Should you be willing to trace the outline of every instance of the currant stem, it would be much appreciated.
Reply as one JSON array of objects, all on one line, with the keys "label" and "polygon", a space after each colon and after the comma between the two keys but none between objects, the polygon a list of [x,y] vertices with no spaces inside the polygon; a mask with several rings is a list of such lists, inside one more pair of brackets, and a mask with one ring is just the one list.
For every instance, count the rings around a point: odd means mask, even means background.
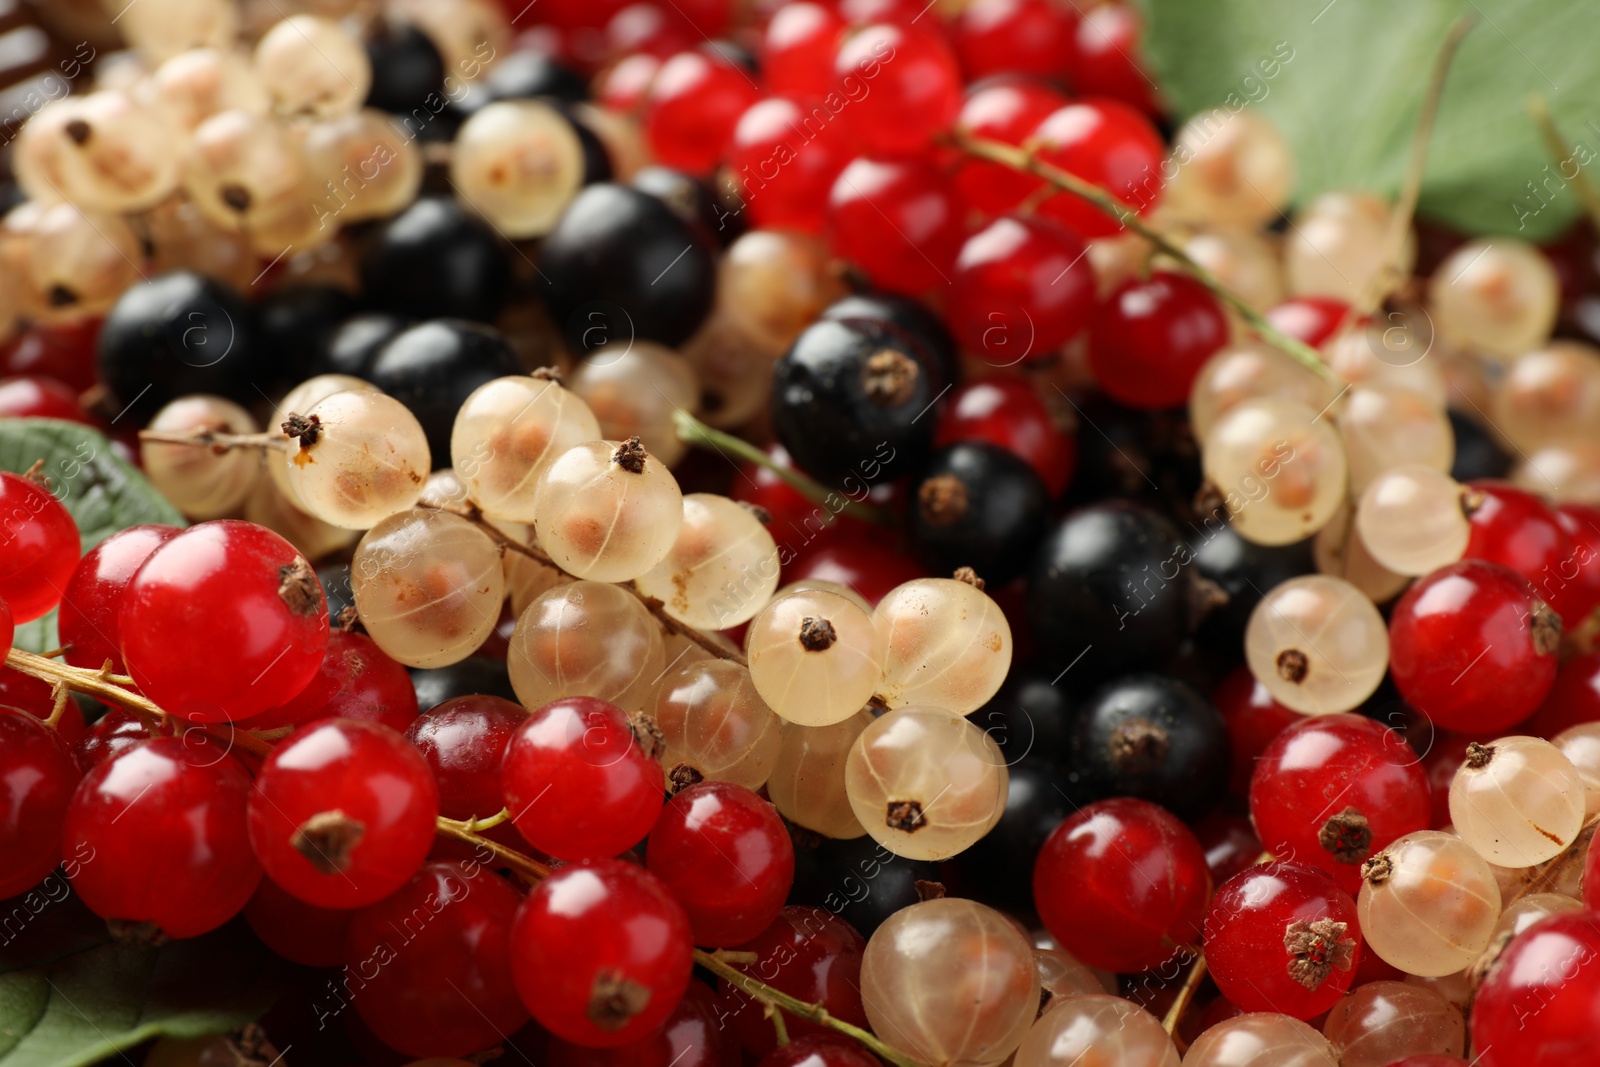
[{"label": "currant stem", "polygon": [[[1565,178],[1565,164],[1572,159],[1573,149],[1569,142],[1562,136],[1544,97],[1536,94],[1527,100],[1527,109],[1551,156]],[[1600,233],[1600,194],[1579,167],[1575,169],[1574,176],[1569,180],[1575,189],[1594,229]]]},{"label": "currant stem", "polygon": [[798,471],[779,467],[764,452],[742,439],[709,426],[681,409],[673,415],[678,439],[695,446],[730,453],[770,470],[813,503],[832,509],[832,501],[842,501],[841,512],[881,526],[893,526],[894,519],[885,509],[846,499],[842,495]]},{"label": "currant stem", "polygon": [[138,435],[141,442],[199,446],[208,446],[219,452],[237,449],[252,449],[286,451],[288,446],[287,439],[281,434],[266,433],[240,434],[204,430],[171,432],[163,431],[141,430]]},{"label": "currant stem", "polygon": [[1134,210],[1123,204],[1106,191],[1066,171],[1038,159],[1031,150],[955,131],[948,135],[949,142],[969,155],[1037,176],[1060,190],[1079,196],[1150,242],[1161,252],[1178,262],[1181,267],[1248,323],[1261,338],[1335,385],[1342,386],[1312,347],[1284,333],[1220,282],[1215,276],[1180,247],[1143,221]]},{"label": "currant stem", "polygon": [[436,821],[437,832],[464,842],[486,849],[506,865],[536,881],[544,879],[552,873],[551,868],[515,850],[502,845],[475,832],[472,828],[476,823],[454,820],[439,816]]},{"label": "currant stem", "polygon": [[1207,961],[1203,954],[1197,954],[1196,960],[1163,1019],[1163,1028],[1170,1035],[1175,1033],[1187,1009],[1192,1002],[1208,970]]}]

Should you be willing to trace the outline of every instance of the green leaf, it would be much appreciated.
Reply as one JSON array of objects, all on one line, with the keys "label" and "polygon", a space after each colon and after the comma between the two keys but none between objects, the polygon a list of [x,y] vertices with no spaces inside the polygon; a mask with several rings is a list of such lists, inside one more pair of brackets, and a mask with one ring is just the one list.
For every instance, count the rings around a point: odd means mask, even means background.
[{"label": "green leaf", "polygon": [[[133,467],[116,456],[105,436],[85,425],[61,420],[29,418],[0,420],[0,470],[23,473],[41,459],[54,492],[72,514],[79,530],[84,553],[112,534],[133,525],[148,523],[185,526],[184,517]],[[55,610],[39,619],[17,627],[15,646],[38,653],[59,646]]]},{"label": "green leaf", "polygon": [[1185,118],[1212,107],[1257,108],[1284,132],[1294,149],[1298,171],[1296,203],[1335,189],[1363,189],[1393,195],[1400,185],[1415,120],[1436,54],[1450,24],[1463,13],[1477,17],[1450,70],[1431,142],[1419,213],[1472,233],[1502,233],[1537,241],[1558,234],[1580,211],[1576,196],[1541,142],[1525,108],[1530,95],[1545,95],[1566,140],[1581,146],[1565,168],[1598,182],[1600,142],[1600,65],[1593,60],[1594,7],[1591,0],[1309,0],[1293,3],[1246,0],[1141,0],[1149,16],[1144,49],[1159,84],[1178,117]]}]

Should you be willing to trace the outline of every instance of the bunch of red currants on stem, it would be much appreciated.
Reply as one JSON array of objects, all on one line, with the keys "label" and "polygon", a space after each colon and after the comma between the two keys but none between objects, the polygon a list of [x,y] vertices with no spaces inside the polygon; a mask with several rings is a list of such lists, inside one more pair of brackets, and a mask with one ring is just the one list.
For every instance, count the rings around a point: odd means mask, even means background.
[{"label": "bunch of red currants on stem", "polygon": [[1589,222],[1552,246],[1460,236],[1411,219],[1409,202],[1353,190],[1298,197],[1289,140],[1257,110],[1200,115],[1175,127],[1140,59],[1141,15],[1125,3],[651,0],[321,0],[299,15],[221,0],[140,0],[94,31],[128,50],[78,55],[75,92],[40,104],[13,141],[0,239],[0,613],[0,916],[36,914],[56,873],[120,947],[149,952],[229,926],[293,965],[289,992],[244,1030],[143,1048],[150,1067],[548,1061],[558,1067],[1070,1067],[1551,1067],[1589,1061],[1600,1007],[1600,420],[1599,251]]}]

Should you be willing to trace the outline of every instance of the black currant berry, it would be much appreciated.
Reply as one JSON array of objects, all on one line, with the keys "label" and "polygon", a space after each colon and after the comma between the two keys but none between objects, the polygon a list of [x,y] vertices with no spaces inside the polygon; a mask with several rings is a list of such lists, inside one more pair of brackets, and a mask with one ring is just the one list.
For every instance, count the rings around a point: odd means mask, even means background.
[{"label": "black currant berry", "polygon": [[1053,684],[1054,675],[1034,664],[1013,665],[997,695],[969,716],[971,721],[990,736],[1000,748],[1007,762],[1013,764],[1024,759],[1064,767],[1070,764],[1070,729],[1072,721],[1069,699],[1063,688]]},{"label": "black currant berry", "polygon": [[491,100],[521,99],[546,97],[571,103],[579,103],[589,100],[588,84],[583,77],[542,52],[524,49],[504,57],[491,68],[483,83]]},{"label": "black currant berry", "polygon": [[1189,547],[1198,577],[1208,584],[1197,584],[1196,604],[1201,613],[1195,635],[1197,643],[1221,667],[1230,668],[1237,663],[1250,614],[1266,593],[1290,578],[1315,572],[1310,539],[1286,546],[1263,546],[1242,539],[1226,521],[1226,511],[1219,508],[1217,512],[1203,516],[1199,530],[1190,538]]},{"label": "black currant berry", "polygon": [[452,665],[429,669],[409,669],[419,707],[425,711],[453,698],[480,694],[494,696],[515,702],[517,698],[510,682],[506,662],[486,656],[471,656]]},{"label": "black currant berry", "polygon": [[610,154],[604,143],[574,107],[564,101],[549,101],[555,110],[564,117],[579,139],[584,161],[583,184],[587,185],[611,181],[614,169]]},{"label": "black currant berry", "polygon": [[435,469],[450,466],[450,437],[456,416],[469,394],[492,379],[524,373],[518,356],[498,330],[477,323],[450,319],[440,319],[414,326],[396,336],[380,350],[367,369],[366,378],[384,392],[405,405],[415,415],[426,433]]},{"label": "black currant berry", "polygon": [[795,842],[796,874],[788,902],[827,908],[848,922],[867,938],[893,913],[920,900],[918,882],[925,883],[924,891],[941,880],[940,864],[899,857],[866,835],[847,840],[822,838],[801,829]]},{"label": "black currant berry", "polygon": [[453,317],[483,321],[491,321],[503,305],[511,277],[505,244],[484,224],[450,199],[427,196],[382,225],[361,260],[361,279],[367,304],[376,309],[415,318]]},{"label": "black currant berry", "polygon": [[1090,682],[1138,668],[1159,668],[1175,655],[1191,627],[1191,571],[1188,550],[1172,523],[1152,509],[1130,501],[1108,501],[1072,512],[1045,538],[1034,558],[1028,582],[1027,615],[1045,664],[1065,672],[1064,683],[1079,691]]},{"label": "black currant berry", "polygon": [[955,341],[938,316],[917,300],[897,294],[877,292],[862,292],[845,297],[823,309],[820,319],[837,320],[862,318],[883,320],[898,326],[924,345],[943,371],[946,383],[960,381],[960,360]]},{"label": "black currant berry", "polygon": [[959,567],[971,567],[990,585],[1000,586],[1023,572],[1048,526],[1051,498],[1040,477],[1027,462],[1006,449],[987,442],[959,442],[936,451],[913,481],[909,495],[907,531],[912,546],[935,573],[949,574]]},{"label": "black currant berry", "polygon": [[327,285],[295,285],[276,290],[260,300],[256,308],[261,342],[280,364],[284,380],[297,383],[313,375],[313,369],[342,325],[354,313],[355,300],[343,290]]},{"label": "black currant berry", "polygon": [[410,326],[410,319],[384,313],[369,312],[352,316],[343,322],[328,339],[326,344],[313,363],[311,374],[341,374],[365,378],[376,355],[386,344]]},{"label": "black currant berry", "polygon": [[586,186],[572,202],[540,247],[538,292],[573,352],[582,353],[609,343],[625,344],[639,338],[676,347],[694,333],[709,312],[715,288],[715,261],[709,239],[660,200],[641,191],[609,182]]},{"label": "black currant berry", "polygon": [[110,392],[113,409],[142,424],[170,401],[186,394],[205,393],[220,395],[248,405],[261,399],[257,388],[267,389],[282,375],[275,354],[259,343],[254,310],[235,292],[218,281],[187,271],[174,271],[127,288],[107,315],[97,343],[97,368],[100,379]]},{"label": "black currant berry", "polygon": [[1044,763],[1030,758],[1011,765],[1005,809],[998,823],[981,839],[945,865],[951,892],[1010,912],[1027,915],[1033,912],[1032,871],[1034,860],[1050,833],[1075,809],[1061,781],[1062,772]]},{"label": "black currant berry", "polygon": [[1455,448],[1451,477],[1460,482],[1489,478],[1498,479],[1506,476],[1511,466],[1511,457],[1480,422],[1449,407],[1447,412],[1454,436]]},{"label": "black currant berry", "polygon": [[1080,710],[1072,729],[1073,762],[1093,800],[1126,795],[1161,805],[1183,819],[1191,821],[1208,812],[1225,792],[1232,757],[1226,723],[1212,704],[1187,684],[1161,675],[1139,674],[1113,680],[1094,693]]},{"label": "black currant berry", "polygon": [[747,230],[741,213],[730,210],[719,198],[714,188],[706,182],[684,172],[658,165],[650,165],[636,172],[629,183],[632,187],[659,199],[686,221],[699,226],[720,246],[725,247]]},{"label": "black currant berry", "polygon": [[438,50],[426,34],[412,24],[388,19],[380,19],[368,32],[365,43],[372,71],[372,80],[365,106],[408,117],[416,110],[428,115],[430,102],[436,109],[443,98],[445,73],[444,63]]},{"label": "black currant berry", "polygon": [[770,414],[776,435],[799,467],[827,483],[852,495],[920,468],[926,461],[939,414],[932,409],[946,386],[941,371],[922,346],[899,328],[881,320],[857,319],[842,321],[818,321],[804,331],[774,367]]}]

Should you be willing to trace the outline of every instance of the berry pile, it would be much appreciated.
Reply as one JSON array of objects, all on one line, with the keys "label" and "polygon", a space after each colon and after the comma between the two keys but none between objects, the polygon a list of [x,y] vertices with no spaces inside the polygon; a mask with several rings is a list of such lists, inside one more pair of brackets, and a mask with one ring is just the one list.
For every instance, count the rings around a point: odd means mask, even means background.
[{"label": "berry pile", "polygon": [[[79,486],[59,456],[31,454],[0,480],[0,897],[32,901],[60,869],[97,927],[131,952],[232,927],[294,965],[293,991],[243,1032],[152,1045],[148,1065],[548,1062],[563,1067],[1063,1067],[1094,1062],[1129,1067],[1541,1067],[1588,1062],[1600,1006],[1600,651],[1600,338],[1579,308],[1600,293],[1600,245],[1587,223],[1552,247],[1445,233],[1360,190],[1301,199],[1286,138],[1256,111],[1198,116],[1174,131],[1139,60],[1140,16],[1124,3],[654,0],[320,0],[313,15],[227,0],[141,0],[99,29],[125,43],[20,125],[0,192],[0,435],[68,431],[117,457],[124,484]],[[157,494],[194,524],[115,524],[105,494]]]}]

